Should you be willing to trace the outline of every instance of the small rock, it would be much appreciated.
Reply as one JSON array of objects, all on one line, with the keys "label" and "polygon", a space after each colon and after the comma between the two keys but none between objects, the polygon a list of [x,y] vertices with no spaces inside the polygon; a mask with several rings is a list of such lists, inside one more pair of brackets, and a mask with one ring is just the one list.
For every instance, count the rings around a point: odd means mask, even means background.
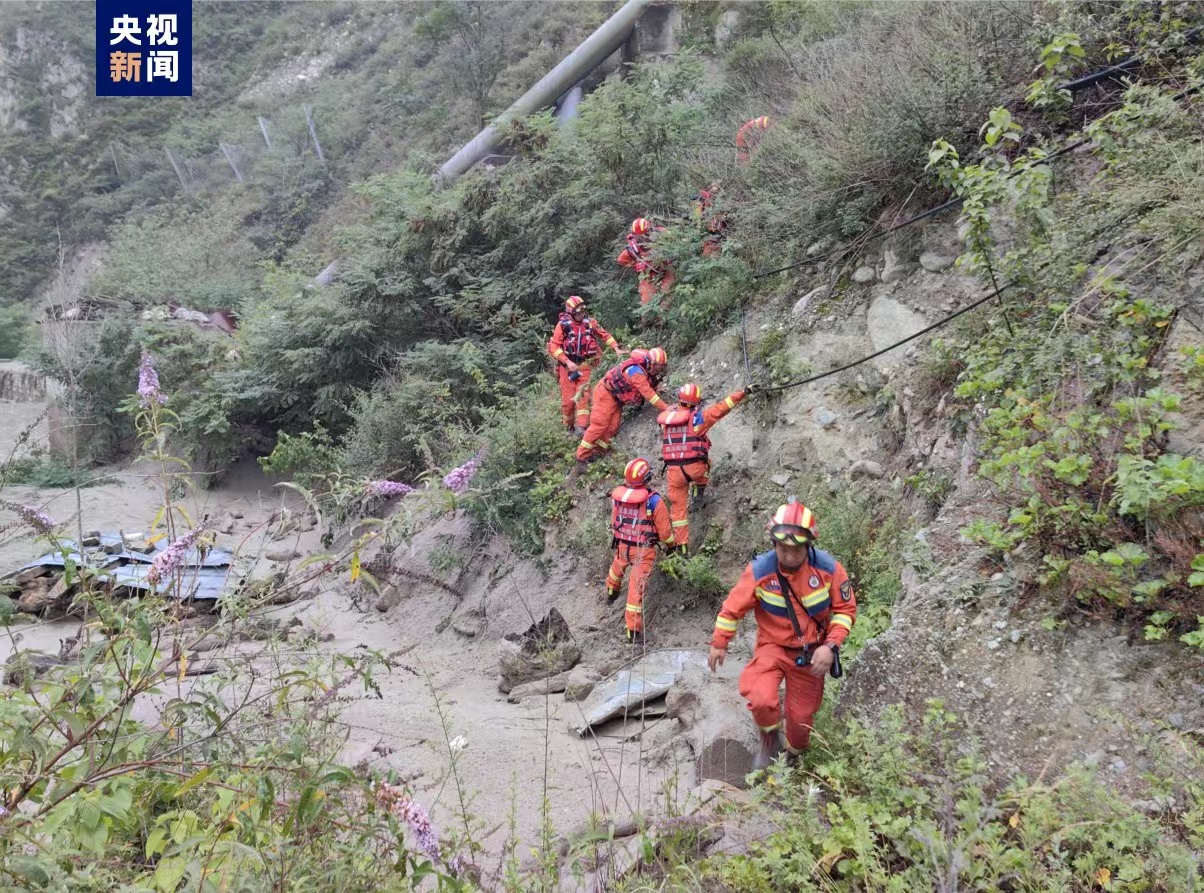
[{"label": "small rock", "polygon": [[237,520],[240,520],[244,518],[244,513],[233,509],[230,513],[230,517]]},{"label": "small rock", "polygon": [[882,478],[885,474],[884,468],[878,463],[871,460],[866,460],[862,459],[855,462],[850,466],[849,471],[850,476],[854,478],[862,476],[877,479]]},{"label": "small rock", "polygon": [[234,533],[236,526],[236,521],[231,518],[225,521],[222,525],[218,527],[218,531],[220,534],[229,535]]},{"label": "small rock", "polygon": [[336,638],[334,632],[326,632],[318,635],[317,639],[319,642],[326,643],[333,642]]},{"label": "small rock", "polygon": [[507,699],[514,704],[525,698],[565,692],[571,672],[563,672],[548,678],[517,685],[508,692]]},{"label": "small rock", "polygon": [[1008,624],[1007,620],[1001,620],[994,622],[993,627],[997,630],[1001,631],[1007,628]]},{"label": "small rock", "polygon": [[778,486],[785,487],[789,482],[790,478],[790,474],[777,474],[770,477],[771,482]]},{"label": "small rock", "polygon": [[471,638],[475,637],[481,633],[483,629],[482,619],[477,616],[466,616],[455,621],[452,625],[453,631],[466,637]]},{"label": "small rock", "polygon": [[925,271],[936,273],[942,272],[953,266],[956,261],[956,258],[932,252],[926,252],[920,255],[919,260],[920,265]]},{"label": "small rock", "polygon": [[836,423],[838,418],[835,413],[825,407],[821,406],[815,410],[814,415],[815,420],[822,428],[826,429],[832,427]]},{"label": "small rock", "polygon": [[1023,634],[1021,630],[1017,629],[1010,630],[1009,637],[1010,641],[1014,644],[1018,644],[1023,638]]},{"label": "small rock", "polygon": [[34,678],[41,677],[53,667],[63,665],[64,661],[57,657],[40,652],[22,651],[9,658],[4,665],[4,682],[10,685],[23,685],[27,680],[27,676]]},{"label": "small rock", "polygon": [[1178,712],[1170,713],[1166,718],[1167,722],[1174,728],[1182,730],[1186,724],[1183,714]]},{"label": "small rock", "polygon": [[564,692],[566,701],[577,702],[582,701],[592,693],[597,681],[595,672],[587,668],[579,666],[574,668],[569,673]]},{"label": "small rock", "polygon": [[1001,646],[1001,642],[998,638],[987,641],[986,646],[989,650],[993,651],[998,650]]},{"label": "small rock", "polygon": [[877,276],[875,269],[867,265],[863,265],[855,270],[852,276],[854,282],[860,284],[867,284],[873,282]]},{"label": "small rock", "polygon": [[269,561],[280,562],[288,562],[300,557],[300,553],[294,550],[280,550],[267,552],[265,556]]},{"label": "small rock", "polygon": [[793,317],[797,319],[805,316],[809,305],[812,301],[822,297],[827,287],[821,286],[809,292],[798,300],[793,307],[791,313]]},{"label": "small rock", "polygon": [[32,581],[46,576],[49,572],[47,568],[40,566],[35,566],[18,572],[10,581],[17,586],[23,586]]},{"label": "small rock", "polygon": [[884,253],[883,271],[880,280],[885,283],[895,282],[905,277],[916,269],[916,264],[903,258],[896,250],[888,248]]},{"label": "small rock", "polygon": [[379,612],[384,613],[399,604],[401,597],[399,592],[394,588],[391,587],[383,593],[374,604],[375,609]]},{"label": "small rock", "polygon": [[1116,772],[1124,772],[1127,767],[1126,761],[1118,757],[1111,760],[1111,768]]},{"label": "small rock", "polygon": [[1093,769],[1099,766],[1104,759],[1106,755],[1104,750],[1100,749],[1089,754],[1084,758],[1083,763],[1086,768]]}]

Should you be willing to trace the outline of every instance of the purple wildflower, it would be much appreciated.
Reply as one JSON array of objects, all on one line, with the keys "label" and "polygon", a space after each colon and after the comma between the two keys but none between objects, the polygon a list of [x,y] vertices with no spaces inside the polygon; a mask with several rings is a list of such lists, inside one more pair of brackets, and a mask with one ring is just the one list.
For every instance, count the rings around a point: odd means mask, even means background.
[{"label": "purple wildflower", "polygon": [[421,805],[415,802],[398,786],[382,783],[377,790],[377,800],[395,816],[408,824],[419,848],[433,862],[438,862],[440,858],[440,849],[437,835],[431,823],[427,810]]},{"label": "purple wildflower", "polygon": [[373,495],[383,497],[403,496],[413,491],[415,488],[408,484],[386,480],[371,482],[368,485],[369,492]]},{"label": "purple wildflower", "polygon": [[187,554],[193,547],[203,531],[203,527],[196,527],[172,543],[164,550],[155,556],[147,573],[147,580],[153,584],[157,584],[175,572],[182,564]]},{"label": "purple wildflower", "polygon": [[57,526],[57,522],[46,513],[32,506],[7,502],[3,502],[4,507],[18,514],[23,522],[39,534],[48,536],[52,534]]},{"label": "purple wildflower", "polygon": [[487,451],[483,448],[467,462],[448,473],[443,479],[444,486],[460,495],[466,491],[471,480],[477,471]]},{"label": "purple wildflower", "polygon": [[139,380],[138,391],[143,407],[148,407],[153,403],[163,404],[167,403],[167,397],[161,392],[157,373],[153,366],[151,355],[145,350],[142,355],[139,370]]}]

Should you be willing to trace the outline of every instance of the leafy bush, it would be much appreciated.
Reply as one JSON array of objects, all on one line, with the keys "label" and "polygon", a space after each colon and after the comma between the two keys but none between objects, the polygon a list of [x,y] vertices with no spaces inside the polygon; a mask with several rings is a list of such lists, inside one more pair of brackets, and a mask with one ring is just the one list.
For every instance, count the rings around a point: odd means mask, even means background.
[{"label": "leafy bush", "polygon": [[33,315],[27,308],[18,304],[0,306],[0,359],[8,359],[18,357],[26,345],[32,333]]},{"label": "leafy bush", "polygon": [[[1018,777],[1002,788],[991,781],[986,764],[967,743],[955,717],[933,701],[920,727],[905,722],[899,708],[888,709],[879,725],[825,729],[803,769],[770,768],[771,780],[754,795],[781,820],[766,839],[752,843],[746,855],[710,857],[703,867],[704,876],[737,893],[935,889],[1143,890],[1168,892],[1189,888],[1198,871],[1200,789],[1187,791],[1186,827],[1172,816],[1145,816],[1123,801],[1112,789],[1086,771],[1074,768],[1055,783]],[[1190,755],[1191,764],[1199,770],[1199,753]]]},{"label": "leafy bush", "polygon": [[[942,143],[934,147],[932,164],[966,199],[962,220],[972,235],[970,253],[981,270],[993,268],[1022,287],[1006,297],[1007,326],[992,326],[963,343],[963,363],[954,395],[984,412],[981,474],[995,484],[1008,506],[1006,524],[977,520],[966,532],[1002,551],[1031,540],[1044,556],[1043,583],[1064,585],[1076,598],[1131,609],[1137,618],[1165,611],[1187,623],[1204,604],[1187,581],[1196,544],[1204,534],[1198,511],[1204,504],[1204,464],[1164,451],[1165,434],[1172,429],[1180,398],[1164,389],[1158,362],[1172,317],[1170,308],[1153,298],[1166,284],[1143,277],[1140,265],[1155,258],[1167,276],[1179,277],[1199,259],[1201,199],[1200,150],[1187,114],[1169,99],[1170,88],[1132,87],[1124,104],[1087,128],[1104,168],[1090,190],[1058,200],[1043,185],[1049,175],[1040,148],[1014,157],[1002,138],[983,146],[983,162],[966,166]],[[1001,205],[1015,210],[1021,232],[1011,250],[1000,258],[992,240],[991,216]],[[993,114],[983,132],[1020,136],[1020,127],[1003,113]],[[1186,165],[1169,169],[1152,160],[1152,151],[1183,153]],[[1103,234],[1113,258],[1090,270],[1081,259],[1096,256]]]}]

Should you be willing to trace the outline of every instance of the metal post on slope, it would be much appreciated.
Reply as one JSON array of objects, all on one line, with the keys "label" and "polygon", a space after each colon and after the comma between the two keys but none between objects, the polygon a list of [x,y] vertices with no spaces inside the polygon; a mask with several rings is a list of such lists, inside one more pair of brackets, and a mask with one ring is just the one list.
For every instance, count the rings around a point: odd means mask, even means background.
[{"label": "metal post on slope", "polygon": [[241,184],[244,180],[242,173],[238,169],[231,147],[223,142],[219,142],[219,146],[236,177]]},{"label": "metal post on slope", "polygon": [[314,145],[317,156],[320,162],[325,163],[324,155],[316,134],[312,116],[312,107],[306,103],[303,108],[309,131],[311,137]]},{"label": "metal post on slope", "polygon": [[257,119],[268,150],[270,151],[272,147],[268,129],[269,121],[262,116],[258,116]]}]

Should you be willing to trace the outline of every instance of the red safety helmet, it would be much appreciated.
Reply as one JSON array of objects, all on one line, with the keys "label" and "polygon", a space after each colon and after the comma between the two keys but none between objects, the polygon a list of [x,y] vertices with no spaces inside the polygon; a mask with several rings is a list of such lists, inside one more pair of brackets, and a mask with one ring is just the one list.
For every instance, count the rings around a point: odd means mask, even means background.
[{"label": "red safety helmet", "polygon": [[773,540],[790,545],[809,545],[818,538],[817,526],[812,512],[802,504],[792,501],[779,507],[767,524],[767,528]]},{"label": "red safety helmet", "polygon": [[680,388],[678,394],[680,403],[684,405],[693,407],[698,405],[702,400],[702,396],[700,388],[697,384],[691,382],[684,385]]},{"label": "red safety helmet", "polygon": [[651,223],[647,218],[640,217],[635,219],[631,225],[631,233],[638,236],[646,235],[651,229]]},{"label": "red safety helmet", "polygon": [[636,348],[630,351],[629,357],[631,361],[635,362],[642,367],[647,368],[650,364],[650,354],[648,350]]},{"label": "red safety helmet", "polygon": [[649,462],[642,458],[636,458],[627,463],[624,473],[625,482],[631,487],[640,487],[649,483],[654,475]]},{"label": "red safety helmet", "polygon": [[652,347],[648,352],[650,366],[654,368],[665,368],[668,362],[667,355],[663,348],[659,347]]},{"label": "red safety helmet", "polygon": [[579,308],[584,307],[585,302],[583,298],[577,295],[570,295],[565,303],[565,310],[571,314]]}]

